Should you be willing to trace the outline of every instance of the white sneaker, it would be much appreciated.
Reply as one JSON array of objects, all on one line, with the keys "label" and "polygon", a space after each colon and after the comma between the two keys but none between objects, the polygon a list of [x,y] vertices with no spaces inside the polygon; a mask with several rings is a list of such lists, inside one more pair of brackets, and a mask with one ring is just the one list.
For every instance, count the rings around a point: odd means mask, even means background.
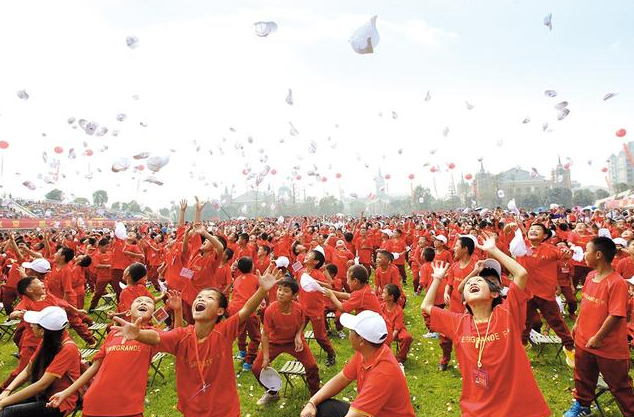
[{"label": "white sneaker", "polygon": [[421,337],[431,339],[438,339],[439,335],[437,332],[429,332]]},{"label": "white sneaker", "polygon": [[399,366],[403,374],[405,375],[405,373],[404,364],[400,362],[399,361]]},{"label": "white sneaker", "polygon": [[272,402],[277,401],[280,399],[279,393],[270,394],[268,391],[264,393],[264,395],[257,401],[257,405],[266,405]]}]

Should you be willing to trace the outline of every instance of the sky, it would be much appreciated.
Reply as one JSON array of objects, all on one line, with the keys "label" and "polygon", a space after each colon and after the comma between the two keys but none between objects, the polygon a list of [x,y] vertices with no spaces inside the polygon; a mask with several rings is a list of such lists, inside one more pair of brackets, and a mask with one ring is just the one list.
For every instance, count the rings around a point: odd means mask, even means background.
[{"label": "sky", "polygon": [[[634,113],[634,28],[631,23],[634,5],[630,0],[596,1],[487,0],[333,1],[88,0],[0,2],[0,138],[10,146],[0,150],[3,165],[0,192],[36,200],[55,187],[63,190],[67,198],[90,197],[95,189],[107,189],[111,202],[136,200],[156,209],[181,198],[219,199],[225,185],[237,195],[256,186],[257,174],[268,171],[258,189],[295,183],[300,192],[319,197],[328,194],[365,196],[374,191],[374,179],[379,169],[390,176],[389,193],[407,194],[411,185],[435,186],[439,196],[446,195],[453,174],[454,181],[479,169],[478,157],[483,157],[484,167],[494,173],[517,166],[548,176],[560,155],[564,162],[570,158],[572,179],[583,184],[605,186],[604,161],[625,142],[614,135],[619,128],[634,130],[631,124]],[[372,54],[356,54],[349,42],[352,33],[376,15],[380,40]],[[144,161],[131,158],[143,151],[170,161],[153,176]],[[109,128],[104,136],[87,135],[77,124],[80,118]],[[253,22],[276,21],[278,30],[266,37],[255,36]],[[566,100],[571,114],[559,122],[554,105]],[[132,162],[128,171],[113,173],[112,163],[126,157]],[[132,49],[126,45],[126,36],[138,37],[138,48]],[[552,14],[552,31],[542,23],[547,14]],[[284,102],[289,88],[293,90],[293,106]],[[20,89],[29,93],[28,101],[17,97]],[[546,97],[544,90],[556,90],[557,97]],[[37,187],[32,191],[22,184],[28,180]],[[160,185],[145,181],[149,177],[164,183]],[[289,121],[299,133],[291,136]],[[127,115],[123,122],[116,120],[118,113]],[[77,158],[67,158],[72,147]],[[606,93],[618,94],[605,102]]]}]

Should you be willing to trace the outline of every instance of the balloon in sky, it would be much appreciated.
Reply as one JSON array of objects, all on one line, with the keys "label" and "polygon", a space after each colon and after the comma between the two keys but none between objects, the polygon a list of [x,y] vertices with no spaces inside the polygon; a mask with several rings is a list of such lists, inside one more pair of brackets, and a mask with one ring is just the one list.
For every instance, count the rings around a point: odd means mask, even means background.
[{"label": "balloon in sky", "polygon": [[364,54],[373,53],[380,40],[379,34],[376,28],[376,22],[377,16],[375,15],[367,23],[355,30],[349,41],[354,51],[360,54]]},{"label": "balloon in sky", "polygon": [[391,175],[390,174],[386,174],[384,178],[387,180],[391,179]]},{"label": "balloon in sky", "polygon": [[337,173],[336,176],[337,179],[339,179],[343,176],[342,175],[341,173]]},{"label": "balloon in sky", "polygon": [[30,96],[29,95],[25,90],[20,90],[17,92],[17,96],[21,99],[24,100],[28,100]]},{"label": "balloon in sky", "polygon": [[499,198],[504,198],[505,194],[503,190],[498,190],[497,194]]},{"label": "balloon in sky", "polygon": [[452,170],[455,168],[455,164],[453,163],[449,163],[448,166],[449,169]]},{"label": "balloon in sky", "polygon": [[321,181],[323,182],[327,182],[327,178],[325,177],[321,177]]},{"label": "balloon in sky", "polygon": [[271,175],[275,175],[277,174],[277,170],[275,169],[271,169],[270,172]]},{"label": "balloon in sky", "polygon": [[409,174],[408,178],[411,180],[413,180],[415,178],[414,174]]},{"label": "balloon in sky", "polygon": [[86,149],[84,153],[87,156],[91,156],[93,155],[93,151],[90,149]]},{"label": "balloon in sky", "polygon": [[299,180],[298,181],[302,179],[301,175],[297,175],[295,178],[297,179],[295,180]]},{"label": "balloon in sky", "polygon": [[604,173],[608,172],[608,168],[607,167],[603,167],[601,171]]},{"label": "balloon in sky", "polygon": [[274,22],[267,22],[261,21],[253,24],[255,34],[260,37],[265,37],[272,33],[274,33],[277,29],[278,28],[276,23]]},{"label": "balloon in sky", "polygon": [[473,174],[466,174],[465,177],[466,180],[471,180],[473,178],[472,175]]},{"label": "balloon in sky", "polygon": [[430,169],[430,172],[435,173],[437,170],[436,166],[432,166]]},{"label": "balloon in sky", "polygon": [[58,154],[64,153],[63,152],[63,148],[59,146],[57,146],[54,148],[54,152]]},{"label": "balloon in sky", "polygon": [[0,149],[7,149],[9,147],[9,143],[3,140],[1,141],[0,142]]},{"label": "balloon in sky", "polygon": [[625,129],[620,129],[616,132],[616,136],[621,138],[625,136],[626,136],[627,132]]}]

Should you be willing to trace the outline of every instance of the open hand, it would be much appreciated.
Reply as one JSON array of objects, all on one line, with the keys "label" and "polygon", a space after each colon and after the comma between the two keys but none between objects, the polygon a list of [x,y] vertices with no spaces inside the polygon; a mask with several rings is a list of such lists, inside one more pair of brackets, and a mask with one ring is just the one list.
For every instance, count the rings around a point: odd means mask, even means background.
[{"label": "open hand", "polygon": [[182,303],[181,292],[174,290],[168,290],[167,295],[167,302],[170,307],[175,311],[179,311],[182,310]]},{"label": "open hand", "polygon": [[444,278],[445,275],[449,268],[450,264],[445,262],[434,262],[432,265],[432,277],[439,280]]},{"label": "open hand", "polygon": [[259,286],[267,292],[274,287],[277,283],[283,279],[283,273],[272,265],[267,268],[267,269],[263,275],[260,275],[258,272]]},{"label": "open hand", "polygon": [[129,340],[136,340],[140,333],[140,325],[142,318],[140,317],[136,319],[134,323],[128,322],[119,317],[114,317],[114,321],[119,322],[119,326],[115,325],[111,328],[116,331],[116,336],[123,336],[122,344]]}]

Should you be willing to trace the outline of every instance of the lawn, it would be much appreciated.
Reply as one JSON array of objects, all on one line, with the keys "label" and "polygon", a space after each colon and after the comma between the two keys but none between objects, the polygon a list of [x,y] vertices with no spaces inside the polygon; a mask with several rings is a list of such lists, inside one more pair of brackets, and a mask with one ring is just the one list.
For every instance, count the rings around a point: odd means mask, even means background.
[{"label": "lawn", "polygon": [[[414,338],[406,368],[406,375],[413,403],[417,416],[458,416],[461,387],[461,377],[454,359],[448,371],[444,372],[437,371],[437,363],[440,356],[440,351],[437,340],[430,340],[420,337],[427,332],[420,312],[421,296],[415,296],[410,285],[406,289],[408,300],[406,308],[406,323]],[[541,356],[537,357],[537,349],[533,348],[528,351],[538,383],[554,416],[561,416],[571,403],[571,391],[574,385],[572,371],[555,359],[556,347],[547,347]],[[251,372],[240,373],[241,365],[236,361],[237,382],[241,400],[242,416],[299,416],[300,411],[308,398],[308,393],[300,380],[296,380],[294,391],[289,388],[286,395],[280,401],[265,408],[256,406],[256,402],[263,392]],[[148,388],[145,416],[160,417],[176,416],[181,415],[175,410],[176,398],[175,392],[174,363],[172,357],[168,356],[163,362],[161,367],[166,376],[165,381],[158,377],[154,385]],[[347,339],[333,338],[332,342],[337,352],[337,364],[331,368],[324,366],[325,356],[313,340],[310,344],[319,364],[322,383],[339,371],[353,352]],[[17,361],[11,354],[17,350],[12,342],[7,342],[5,338],[0,344],[0,377],[5,378],[16,365]],[[613,417],[622,415],[608,392],[600,400],[606,416]],[[339,397],[353,399],[355,395],[355,385],[351,384]],[[293,358],[282,355],[272,364],[278,369],[283,365],[284,361]],[[72,332],[80,348],[84,346],[83,342]]]}]

